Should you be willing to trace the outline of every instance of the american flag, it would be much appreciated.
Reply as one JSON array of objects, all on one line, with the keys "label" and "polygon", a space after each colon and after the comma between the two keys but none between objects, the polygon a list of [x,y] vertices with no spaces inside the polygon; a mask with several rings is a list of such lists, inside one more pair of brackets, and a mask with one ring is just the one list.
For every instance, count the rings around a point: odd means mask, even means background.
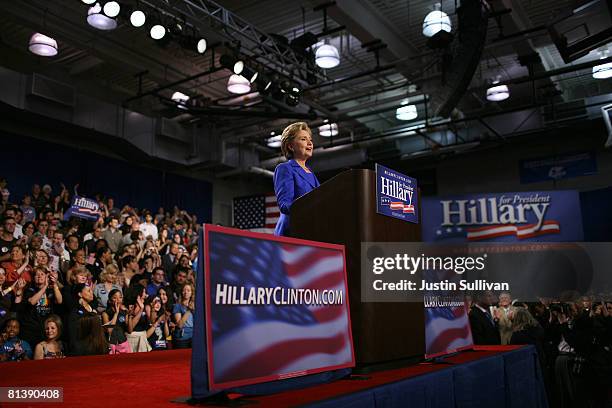
[{"label": "american flag", "polygon": [[435,355],[443,353],[450,353],[473,345],[473,341],[471,333],[468,314],[466,306],[459,306],[457,307],[433,307],[425,308],[426,336],[426,355]]},{"label": "american flag", "polygon": [[[445,300],[451,299],[458,303],[463,303],[459,306],[451,306],[425,307],[425,319],[426,357],[451,353],[472,346],[473,342],[469,320],[467,306],[464,302],[464,293],[461,291],[451,291],[447,292],[432,292],[433,296],[442,294],[446,295]],[[424,279],[429,282],[439,282],[447,280],[458,285],[459,277],[453,272],[442,272],[424,271]],[[426,292],[425,297],[430,293]]]},{"label": "american flag", "polygon": [[332,249],[283,243],[277,241],[219,233],[211,231],[209,235],[209,247],[211,286],[211,299],[215,299],[217,284],[244,286],[246,291],[251,288],[271,288],[275,287],[341,290],[343,294],[343,304],[330,306],[294,305],[227,305],[211,303],[212,321],[212,346],[214,375],[214,383],[218,384],[272,376],[278,377],[304,374],[306,370],[350,364],[353,358],[344,270],[344,260],[342,252]]},{"label": "american flag", "polygon": [[554,220],[546,220],[539,226],[536,224],[517,225],[511,224],[501,224],[467,228],[457,227],[443,227],[437,228],[435,232],[436,240],[459,237],[465,237],[469,241],[480,241],[493,239],[498,237],[509,236],[515,236],[518,240],[526,239],[549,234],[558,234],[561,232],[560,227],[560,223]]},{"label": "american flag", "polygon": [[251,231],[271,234],[273,233],[280,214],[280,210],[277,203],[275,193],[269,193],[264,195],[260,195],[234,198],[233,203],[233,207],[234,227]]}]

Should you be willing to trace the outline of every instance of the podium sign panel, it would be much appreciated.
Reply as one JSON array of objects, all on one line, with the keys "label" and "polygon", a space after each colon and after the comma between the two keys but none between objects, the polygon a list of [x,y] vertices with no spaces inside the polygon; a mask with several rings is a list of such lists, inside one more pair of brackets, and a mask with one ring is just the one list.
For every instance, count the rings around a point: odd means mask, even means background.
[{"label": "podium sign panel", "polygon": [[216,390],[288,378],[355,366],[351,331],[344,250],[343,246],[269,235],[215,226],[205,225],[204,237],[206,314],[207,318],[206,333],[210,390]]},{"label": "podium sign panel", "polygon": [[417,180],[388,168],[380,165],[376,163],[376,197],[377,213],[410,222],[418,224],[419,220],[418,211],[418,207]]}]

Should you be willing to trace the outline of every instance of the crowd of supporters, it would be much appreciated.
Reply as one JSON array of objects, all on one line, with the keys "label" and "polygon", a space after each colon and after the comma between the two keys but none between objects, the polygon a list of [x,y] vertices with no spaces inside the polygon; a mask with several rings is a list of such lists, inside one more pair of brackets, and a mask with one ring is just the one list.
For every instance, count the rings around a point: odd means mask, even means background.
[{"label": "crowd of supporters", "polygon": [[537,302],[523,303],[512,299],[510,293],[501,293],[496,300],[491,292],[479,293],[468,301],[472,302],[469,318],[475,344],[489,345],[504,344],[533,344],[537,351],[544,381],[546,386],[550,406],[568,408],[607,407],[612,395],[612,301],[595,300],[592,296],[575,297],[573,301],[562,301],[543,297]]},{"label": "crowd of supporters", "polygon": [[59,358],[64,356],[138,352],[190,347],[192,336],[199,228],[197,217],[175,207],[168,213],[161,207],[155,213],[126,206],[118,209],[111,197],[95,196],[100,206],[97,222],[64,215],[71,206],[72,193],[62,184],[57,195],[50,185],[33,185],[30,194],[15,198],[11,196],[6,180],[0,179],[0,361]]}]

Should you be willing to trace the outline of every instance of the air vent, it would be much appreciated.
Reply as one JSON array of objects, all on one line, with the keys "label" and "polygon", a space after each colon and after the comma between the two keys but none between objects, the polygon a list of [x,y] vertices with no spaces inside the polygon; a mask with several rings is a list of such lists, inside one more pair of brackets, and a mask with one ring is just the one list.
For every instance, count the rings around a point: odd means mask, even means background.
[{"label": "air vent", "polygon": [[74,107],[75,103],[75,89],[68,85],[43,76],[38,74],[32,74],[30,77],[28,94],[68,106]]},{"label": "air vent", "polygon": [[156,124],[156,131],[157,135],[183,143],[188,144],[191,142],[190,138],[186,129],[180,124],[170,119],[164,118],[158,118]]}]

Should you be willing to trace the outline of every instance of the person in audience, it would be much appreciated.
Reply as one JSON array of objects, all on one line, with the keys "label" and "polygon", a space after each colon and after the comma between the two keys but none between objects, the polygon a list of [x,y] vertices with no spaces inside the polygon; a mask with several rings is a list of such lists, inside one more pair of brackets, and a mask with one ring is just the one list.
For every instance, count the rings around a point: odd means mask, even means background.
[{"label": "person in audience", "polygon": [[86,314],[77,321],[78,327],[76,331],[76,336],[74,340],[73,346],[71,346],[72,351],[72,355],[78,356],[93,355],[103,355],[109,353],[109,345],[104,332],[99,316],[92,314]]},{"label": "person in audience", "polygon": [[501,292],[498,298],[498,307],[492,306],[493,311],[492,314],[497,321],[501,340],[501,344],[505,345],[510,343],[510,339],[513,332],[512,321],[512,317],[515,308],[512,305],[512,299],[510,293],[506,292]]},{"label": "person in audience", "polygon": [[512,331],[511,338],[508,344],[531,344],[535,346],[539,356],[542,358],[544,350],[543,345],[545,338],[544,330],[537,321],[526,308],[518,307],[513,312],[511,323],[511,327]]},{"label": "person in audience", "polygon": [[490,310],[494,297],[491,291],[487,291],[475,294],[475,302],[469,313],[469,319],[471,327],[474,344],[481,345],[497,345],[501,344],[501,340],[496,319],[492,315]]},{"label": "person in audience", "polygon": [[55,315],[49,315],[44,322],[45,339],[37,344],[34,351],[34,360],[63,358],[65,357],[63,344],[60,339],[62,331],[62,322],[59,316]]},{"label": "person in audience", "polygon": [[63,231],[58,230],[53,233],[52,247],[49,254],[51,261],[54,270],[60,271],[66,271],[70,262],[70,255],[68,251],[65,247],[64,236]]},{"label": "person in audience", "polygon": [[100,280],[101,282],[94,286],[94,296],[97,302],[98,308],[98,312],[102,312],[107,309],[107,304],[110,293],[114,290],[118,290],[122,292],[121,286],[117,284],[118,272],[118,268],[114,264],[110,264],[104,268],[104,269],[100,275]]},{"label": "person in audience", "polygon": [[152,277],[150,282],[147,287],[147,293],[149,297],[154,297],[162,286],[166,286],[164,269],[160,267],[154,269]]},{"label": "person in audience", "polygon": [[[34,207],[32,205],[32,201],[31,196],[26,194],[23,199],[20,207],[21,211],[22,209],[24,222],[27,223],[31,223],[36,220],[36,211]],[[25,228],[25,223],[24,225]]]},{"label": "person in audience", "polygon": [[70,233],[66,238],[66,247],[71,257],[71,260],[74,261],[74,257],[76,253],[81,247],[80,241],[78,236],[74,233]]},{"label": "person in audience", "polygon": [[74,306],[69,315],[68,320],[69,341],[71,349],[77,344],[77,340],[81,338],[78,331],[80,326],[79,321],[85,317],[92,315],[99,321],[99,317],[96,310],[92,304],[94,298],[92,288],[84,283],[79,283],[74,285],[73,292],[75,301]]},{"label": "person in audience", "polygon": [[137,274],[138,276],[140,273],[140,269],[137,261],[135,257],[130,255],[127,255],[121,259],[120,263],[122,268],[120,273],[118,277],[118,284],[125,288],[129,287],[132,279],[138,280]]},{"label": "person in audience", "polygon": [[166,274],[166,281],[170,282],[174,280],[173,279],[174,271],[179,259],[179,244],[173,241],[169,246],[169,250],[168,254],[162,256],[162,265]]},{"label": "person in audience", "polygon": [[22,231],[23,229],[23,234],[28,243],[35,232],[35,226],[33,222],[26,222],[23,226]]},{"label": "person in audience", "polygon": [[48,271],[52,271],[50,263],[49,256],[46,251],[42,249],[38,249],[35,253],[34,262],[34,267],[39,267],[43,268]]},{"label": "person in audience", "polygon": [[23,300],[17,302],[17,311],[21,326],[21,333],[23,338],[31,344],[37,344],[43,340],[44,324],[46,318],[58,311],[63,301],[63,296],[58,285],[58,276],[57,272],[47,272],[47,270],[41,267],[35,267],[33,272],[34,276],[32,285],[26,289],[23,296]]},{"label": "person in audience", "polygon": [[195,298],[195,288],[190,284],[184,284],[179,301],[174,306],[173,312],[175,327],[173,335],[173,348],[190,348],[193,334],[193,317]]},{"label": "person in audience", "polygon": [[145,215],[145,223],[140,224],[139,228],[143,233],[145,238],[151,237],[154,241],[158,239],[158,230],[156,225],[152,223],[153,218],[150,212],[146,210]]},{"label": "person in audience", "polygon": [[147,297],[146,287],[138,283],[128,287],[126,299],[128,307],[128,332],[127,337],[134,352],[146,352],[151,351],[151,347],[148,341],[147,331],[150,327],[150,323],[145,308],[145,301]]},{"label": "person in audience", "polygon": [[9,318],[4,322],[4,326],[0,335],[0,362],[12,361],[31,360],[33,356],[32,350],[29,343],[19,337],[20,333],[20,326],[19,321],[15,318]]},{"label": "person in audience", "polygon": [[156,296],[152,296],[145,307],[148,319],[151,323],[151,327],[147,331],[147,337],[150,345],[153,350],[164,350],[168,348],[167,339],[170,335],[169,326],[169,320],[171,320],[171,312],[164,309],[160,298]]},{"label": "person in audience", "polygon": [[0,234],[0,262],[9,261],[11,257],[11,249],[17,244],[18,240],[14,236],[14,232],[16,223],[14,218],[4,216],[3,225],[3,229]]},{"label": "person in audience", "polygon": [[96,224],[92,232],[87,234],[83,238],[83,247],[86,251],[87,254],[94,254],[95,256],[96,250],[96,243],[102,238],[103,234],[102,225]]},{"label": "person in audience", "polygon": [[132,353],[131,346],[127,338],[128,327],[127,323],[128,319],[128,311],[123,304],[123,296],[120,289],[114,289],[109,292],[107,307],[102,314],[102,319],[109,338],[110,350],[110,354]]},{"label": "person in audience", "polygon": [[172,297],[176,302],[181,297],[183,286],[187,283],[188,271],[182,268],[178,268],[175,274],[175,278],[170,287],[172,293]]},{"label": "person in audience", "polygon": [[100,281],[99,276],[103,269],[109,265],[113,264],[113,259],[111,250],[107,247],[103,247],[96,250],[95,258],[92,264],[87,265],[87,269],[91,272],[93,277],[95,281]]},{"label": "person in audience", "polygon": [[103,236],[112,252],[114,253],[118,251],[120,243],[121,243],[122,235],[118,228],[119,226],[119,219],[115,216],[111,216],[106,229],[103,234]]},{"label": "person in audience", "polygon": [[[162,309],[171,313],[172,314],[174,307],[174,300],[173,295],[168,286],[159,288],[158,292],[156,296],[160,298]],[[171,318],[169,322],[170,326],[175,325]]]},{"label": "person in audience", "polygon": [[12,284],[18,279],[22,279],[29,283],[31,280],[31,273],[32,269],[29,264],[29,252],[27,256],[23,246],[15,245],[10,252],[10,261],[4,262],[1,265],[7,273],[7,284]]},{"label": "person in audience", "polygon": [[43,219],[44,220],[39,220],[37,226],[37,231],[40,235],[42,239],[42,245],[41,247],[47,251],[51,251],[52,245],[51,240],[49,239],[47,235],[49,227],[49,223],[48,221]]}]

